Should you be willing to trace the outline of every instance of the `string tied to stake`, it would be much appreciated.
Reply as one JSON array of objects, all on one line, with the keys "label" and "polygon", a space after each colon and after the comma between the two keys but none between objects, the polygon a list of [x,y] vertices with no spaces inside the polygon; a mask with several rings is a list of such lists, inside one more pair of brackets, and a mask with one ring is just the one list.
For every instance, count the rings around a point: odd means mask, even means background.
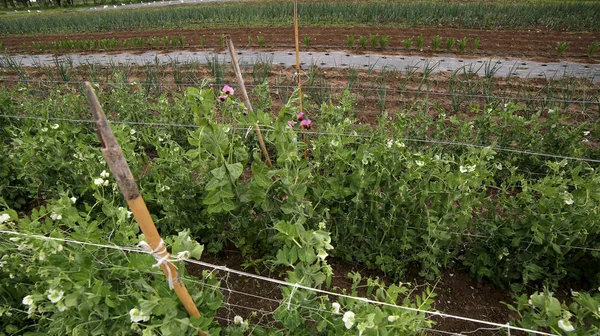
[{"label": "string tied to stake", "polygon": [[152,249],[150,245],[145,241],[141,241],[136,245],[147,253],[152,255],[156,259],[156,263],[152,266],[153,268],[158,267],[164,265],[167,272],[167,278],[170,290],[174,289],[174,281],[179,279],[174,279],[172,275],[171,266],[177,269],[177,266],[171,262],[184,260],[189,257],[190,253],[189,251],[183,251],[178,253],[175,258],[171,258],[171,256],[164,245],[164,241],[161,239],[159,243],[155,249]]}]

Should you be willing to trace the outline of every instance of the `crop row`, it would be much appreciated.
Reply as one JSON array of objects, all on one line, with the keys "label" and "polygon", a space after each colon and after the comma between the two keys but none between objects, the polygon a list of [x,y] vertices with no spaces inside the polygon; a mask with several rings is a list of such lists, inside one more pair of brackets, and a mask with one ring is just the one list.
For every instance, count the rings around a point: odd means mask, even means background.
[{"label": "crop row", "polygon": [[[598,31],[600,19],[600,5],[596,3],[562,3],[554,2],[532,3],[470,3],[414,2],[407,3],[379,2],[360,3],[356,2],[308,2],[300,5],[299,12],[301,25],[341,25],[442,26],[491,29],[502,28],[539,28],[563,30]],[[169,7],[157,9],[145,9],[88,13],[84,12],[46,15],[32,17],[28,16],[1,19],[0,34],[27,34],[107,31],[159,28],[178,28],[191,25],[198,26],[245,26],[292,25],[292,3],[269,2],[254,4],[225,4],[188,7]]]}]

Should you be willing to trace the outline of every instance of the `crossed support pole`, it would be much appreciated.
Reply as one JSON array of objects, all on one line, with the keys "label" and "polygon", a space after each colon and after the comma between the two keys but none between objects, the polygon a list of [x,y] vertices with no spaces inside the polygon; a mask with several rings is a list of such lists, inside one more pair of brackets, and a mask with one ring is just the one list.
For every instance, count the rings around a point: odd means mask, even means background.
[{"label": "crossed support pole", "polygon": [[[171,287],[177,295],[191,317],[199,318],[201,315],[183,282],[182,282],[176,267],[169,260],[170,255],[162,240],[136,184],[122,151],[108,123],[107,119],[92,87],[89,82],[85,82],[86,95],[91,107],[91,111],[96,124],[96,132],[100,141],[101,151],[116,181],[144,235],[150,250],[157,260]],[[204,331],[198,330],[201,336],[207,335]]]}]

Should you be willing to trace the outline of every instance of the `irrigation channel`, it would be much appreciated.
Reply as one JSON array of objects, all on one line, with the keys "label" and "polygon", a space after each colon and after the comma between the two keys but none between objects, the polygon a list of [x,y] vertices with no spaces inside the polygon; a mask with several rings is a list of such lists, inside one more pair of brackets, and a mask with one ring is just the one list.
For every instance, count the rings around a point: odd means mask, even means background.
[{"label": "irrigation channel", "polygon": [[[370,69],[374,70],[393,69],[402,72],[429,72],[433,73],[462,71],[483,76],[537,78],[553,79],[567,76],[587,78],[594,83],[600,83],[600,64],[588,64],[562,61],[558,62],[538,62],[515,59],[482,59],[458,58],[447,56],[426,57],[415,56],[366,54],[358,55],[339,52],[301,52],[302,65],[305,69],[312,65],[323,67]],[[92,54],[69,54],[58,56],[49,54],[5,56],[0,59],[0,67],[19,66],[32,67],[58,64],[65,62],[73,66],[93,64],[106,65],[125,65],[136,66],[152,64],[157,65],[168,64],[173,62],[184,63],[196,62],[200,64],[205,64],[216,59],[222,63],[231,63],[230,56],[225,52],[220,53],[205,51],[176,51],[167,53],[149,52],[138,54],[125,53],[113,54],[100,53]],[[287,51],[264,52],[249,50],[241,50],[237,52],[240,65],[249,65],[260,62],[269,62],[274,65],[291,66],[295,65],[295,53]]]}]

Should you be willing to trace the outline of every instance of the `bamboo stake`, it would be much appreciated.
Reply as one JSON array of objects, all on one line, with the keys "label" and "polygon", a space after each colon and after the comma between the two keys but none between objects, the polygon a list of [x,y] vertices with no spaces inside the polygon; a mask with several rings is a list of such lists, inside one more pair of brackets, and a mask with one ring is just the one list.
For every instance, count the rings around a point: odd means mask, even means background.
[{"label": "bamboo stake", "polygon": [[[115,178],[133,214],[141,229],[150,248],[158,253],[164,250],[165,255],[169,255],[166,247],[162,246],[161,238],[146,206],[145,202],[141,196],[129,167],[125,159],[120,146],[117,141],[108,123],[107,119],[90,83],[85,81],[86,95],[91,107],[91,111],[96,124],[96,132],[101,144],[101,150],[109,167]],[[193,301],[185,285],[181,280],[176,267],[170,262],[160,264],[164,274],[172,281],[174,290],[186,309],[190,316],[199,318],[201,315]],[[199,330],[199,334],[202,336],[206,335],[203,331]]]},{"label": "bamboo stake", "polygon": [[298,91],[299,105],[299,111],[301,112],[303,111],[302,98],[301,77],[300,74],[300,65],[299,42],[299,34],[298,19],[297,0],[294,0],[294,26],[295,40],[296,62],[296,71]]},{"label": "bamboo stake", "polygon": [[[226,38],[229,51],[236,76],[237,81],[239,90],[241,90],[246,106],[251,113],[253,109],[247,93],[240,68],[238,62],[233,43],[229,35]],[[257,135],[259,142],[260,147],[268,167],[272,167],[272,164],[267,150],[258,124],[254,124],[254,129]]]},{"label": "bamboo stake", "polygon": [[[294,0],[294,28],[295,40],[296,62],[296,71],[298,91],[299,107],[299,112],[301,113],[303,112],[302,93],[302,89],[300,71],[300,65],[299,42],[299,28],[298,17],[297,0]],[[308,157],[308,138],[301,128],[301,132],[303,135],[303,140],[307,145],[304,152],[304,158]]]}]

